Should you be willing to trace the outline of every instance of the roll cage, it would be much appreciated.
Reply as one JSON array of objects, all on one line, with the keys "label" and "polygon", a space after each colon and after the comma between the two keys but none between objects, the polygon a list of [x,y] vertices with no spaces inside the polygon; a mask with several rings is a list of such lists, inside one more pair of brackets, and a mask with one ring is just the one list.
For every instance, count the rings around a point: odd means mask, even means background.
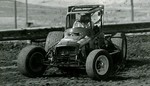
[{"label": "roll cage", "polygon": [[[77,19],[77,15],[90,14],[91,16],[91,20],[90,23],[92,27],[92,22],[94,23],[94,24],[93,28],[96,27],[98,27],[98,29],[102,28],[102,24],[103,20],[102,22],[103,18],[104,10],[104,5],[81,5],[77,6],[69,6],[68,9],[66,19],[66,29],[71,28],[72,28],[74,23]],[[95,22],[92,21],[92,17],[92,16],[96,14],[98,16],[96,17],[100,17],[96,19],[98,20]]]}]

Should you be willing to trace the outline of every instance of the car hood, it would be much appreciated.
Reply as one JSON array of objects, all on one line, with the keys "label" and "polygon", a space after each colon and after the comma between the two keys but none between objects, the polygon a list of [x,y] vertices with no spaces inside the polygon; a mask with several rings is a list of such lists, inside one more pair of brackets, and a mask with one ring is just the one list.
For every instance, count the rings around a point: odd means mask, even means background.
[{"label": "car hood", "polygon": [[78,45],[78,47],[85,44],[86,41],[87,43],[90,39],[88,41],[86,39],[84,42],[83,38],[84,40],[87,36],[88,37],[90,38],[91,34],[92,33],[90,29],[79,27],[75,28],[67,29],[64,34],[65,35],[63,39],[61,39],[59,43],[58,43],[56,47],[63,46],[72,46],[77,47]]},{"label": "car hood", "polygon": [[68,46],[72,46],[76,47],[80,45],[78,42],[77,44],[78,40],[71,39],[67,38],[63,38],[57,45],[56,47]]}]

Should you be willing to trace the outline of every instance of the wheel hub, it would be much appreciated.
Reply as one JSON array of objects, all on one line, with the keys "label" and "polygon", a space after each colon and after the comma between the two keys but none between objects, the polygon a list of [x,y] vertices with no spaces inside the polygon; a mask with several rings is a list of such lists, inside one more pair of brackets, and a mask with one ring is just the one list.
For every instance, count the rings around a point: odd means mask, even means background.
[{"label": "wheel hub", "polygon": [[33,71],[40,71],[42,69],[43,65],[42,62],[43,64],[43,58],[42,60],[43,56],[41,53],[37,52],[35,53],[31,56],[30,63],[31,63],[30,66]]},{"label": "wheel hub", "polygon": [[95,67],[96,71],[99,75],[104,75],[108,70],[109,66],[109,62],[106,56],[104,55],[102,55],[100,56],[96,59]]}]

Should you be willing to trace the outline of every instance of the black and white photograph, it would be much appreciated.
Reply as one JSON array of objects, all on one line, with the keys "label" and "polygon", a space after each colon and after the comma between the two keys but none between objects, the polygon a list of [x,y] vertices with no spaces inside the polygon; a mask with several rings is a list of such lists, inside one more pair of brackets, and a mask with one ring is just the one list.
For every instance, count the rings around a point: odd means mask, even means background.
[{"label": "black and white photograph", "polygon": [[0,0],[0,86],[150,86],[150,0]]}]

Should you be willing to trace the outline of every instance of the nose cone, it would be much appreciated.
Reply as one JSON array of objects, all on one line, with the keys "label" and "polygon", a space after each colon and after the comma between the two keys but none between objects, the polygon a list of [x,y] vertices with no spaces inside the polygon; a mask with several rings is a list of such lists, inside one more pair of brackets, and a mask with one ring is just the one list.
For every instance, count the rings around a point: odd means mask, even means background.
[{"label": "nose cone", "polygon": [[79,43],[77,43],[78,41],[73,39],[69,39],[68,37],[68,39],[64,38],[57,44],[57,48],[59,46],[72,46],[76,47],[79,46]]}]

